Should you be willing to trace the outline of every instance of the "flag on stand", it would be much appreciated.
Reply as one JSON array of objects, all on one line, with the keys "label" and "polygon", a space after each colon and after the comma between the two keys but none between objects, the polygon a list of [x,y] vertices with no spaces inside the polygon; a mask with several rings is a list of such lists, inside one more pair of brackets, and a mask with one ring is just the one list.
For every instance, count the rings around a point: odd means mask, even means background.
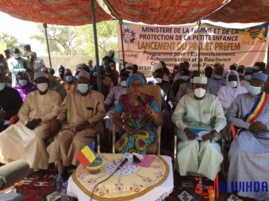
[{"label": "flag on stand", "polygon": [[84,147],[81,151],[76,154],[76,157],[79,162],[85,167],[86,167],[93,162],[96,158],[94,148],[94,141],[91,141],[89,144]]}]

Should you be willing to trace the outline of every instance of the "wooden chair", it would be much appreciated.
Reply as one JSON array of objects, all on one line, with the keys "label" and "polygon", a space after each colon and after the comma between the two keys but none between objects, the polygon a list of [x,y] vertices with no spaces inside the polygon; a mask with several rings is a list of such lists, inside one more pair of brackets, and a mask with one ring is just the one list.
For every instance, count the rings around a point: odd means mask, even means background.
[{"label": "wooden chair", "polygon": [[[158,106],[160,112],[161,110],[161,101],[162,103],[161,96],[161,91],[159,86],[157,85],[146,85],[143,87],[143,91],[142,93],[154,96],[154,99]],[[151,145],[147,147],[146,152],[148,154],[160,154],[161,130],[161,126],[158,126],[157,134],[157,138],[155,142]],[[112,131],[112,151],[113,153],[118,152],[119,146],[119,141],[115,142],[116,138],[116,126],[114,123]]]},{"label": "wooden chair", "polygon": [[230,127],[232,135],[232,140],[236,137],[237,133],[239,128],[238,128],[232,124],[230,124]]},{"label": "wooden chair", "polygon": [[[177,133],[178,133],[178,129],[176,125],[174,125],[174,164],[176,163],[177,151],[178,138]],[[221,139],[219,143],[220,144],[222,155],[224,152],[225,140],[226,136],[225,129],[226,131],[225,127],[221,132]],[[219,186],[218,188],[219,180],[219,175],[217,174],[215,179],[214,182],[214,189],[216,198],[218,199],[219,195]],[[221,172],[224,173],[224,164],[222,161],[221,166]]]}]

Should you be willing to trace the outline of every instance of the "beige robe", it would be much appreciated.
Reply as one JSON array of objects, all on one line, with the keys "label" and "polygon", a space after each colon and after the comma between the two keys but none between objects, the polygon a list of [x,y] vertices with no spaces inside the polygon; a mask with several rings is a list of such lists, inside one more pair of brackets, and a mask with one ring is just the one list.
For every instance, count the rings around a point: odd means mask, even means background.
[{"label": "beige robe", "polygon": [[[2,163],[7,163],[16,160],[21,159],[25,160],[29,163],[30,167],[35,170],[48,168],[48,155],[43,139],[47,137],[49,133],[49,128],[50,122],[53,117],[58,115],[60,111],[61,98],[57,92],[51,91],[50,90],[44,95],[40,95],[38,91],[31,92],[26,98],[21,108],[18,113],[19,118],[19,122],[14,125],[9,126],[6,130],[0,133],[0,157]],[[35,129],[31,130],[26,127],[26,123],[35,118],[41,118],[42,121]]]},{"label": "beige robe", "polygon": [[[69,166],[70,164],[77,165],[80,163],[75,159],[75,154],[77,153],[86,145],[91,141],[92,141],[98,132],[103,132],[103,128],[100,127],[100,124],[105,115],[104,100],[103,95],[98,92],[91,90],[87,96],[82,96],[78,90],[74,90],[68,94],[62,105],[60,115],[56,118],[63,122],[61,131],[58,134],[54,141],[49,146],[47,149],[50,157],[49,162],[50,163],[57,161],[62,160],[64,166]],[[90,126],[84,130],[79,132],[75,132],[75,127],[85,121],[89,122]]]}]

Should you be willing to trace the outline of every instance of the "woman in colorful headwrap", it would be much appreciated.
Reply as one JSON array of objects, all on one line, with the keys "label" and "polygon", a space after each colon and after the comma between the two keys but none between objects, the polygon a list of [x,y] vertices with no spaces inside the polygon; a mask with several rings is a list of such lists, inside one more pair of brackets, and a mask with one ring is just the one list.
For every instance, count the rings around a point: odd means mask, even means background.
[{"label": "woman in colorful headwrap", "polygon": [[[157,136],[157,126],[162,125],[162,118],[159,112],[159,110],[153,96],[148,95],[141,93],[143,87],[145,83],[143,78],[139,75],[134,75],[130,76],[127,80],[127,88],[130,93],[120,96],[118,104],[116,105],[115,112],[113,118],[115,124],[123,129],[124,133],[121,138],[117,143],[119,143],[119,151],[123,153],[128,152],[134,152],[144,154],[146,154],[146,148],[152,144],[155,140]],[[141,105],[141,103],[136,99],[139,95],[145,103],[145,105]],[[121,118],[123,112],[124,114],[124,123]]]},{"label": "woman in colorful headwrap", "polygon": [[31,83],[28,75],[29,74],[23,71],[24,72],[18,72],[16,76],[16,85],[14,87],[19,93],[23,101],[24,101],[27,95],[33,91],[37,90],[36,84],[35,86],[32,82]]}]

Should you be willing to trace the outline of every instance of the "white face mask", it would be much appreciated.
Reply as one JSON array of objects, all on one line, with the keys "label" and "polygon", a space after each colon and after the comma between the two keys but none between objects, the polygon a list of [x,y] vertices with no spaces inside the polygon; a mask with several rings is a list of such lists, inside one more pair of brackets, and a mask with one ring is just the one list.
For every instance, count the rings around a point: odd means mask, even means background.
[{"label": "white face mask", "polygon": [[251,95],[256,96],[261,93],[261,87],[254,86],[250,85],[248,90]]},{"label": "white face mask", "polygon": [[66,76],[66,78],[65,78],[67,82],[72,82],[73,80],[72,76]]},{"label": "white face mask", "polygon": [[194,91],[195,96],[199,98],[201,98],[205,96],[206,90],[202,88],[196,88]]},{"label": "white face mask", "polygon": [[29,82],[26,80],[19,80],[19,84],[20,86],[24,86]]},{"label": "white face mask", "polygon": [[89,88],[88,84],[78,84],[78,89],[80,92],[81,93],[86,93],[87,92]]},{"label": "white face mask", "polygon": [[237,87],[237,83],[238,85],[237,81],[229,81],[229,85],[233,88]]},{"label": "white face mask", "polygon": [[162,78],[154,78],[154,83],[158,83],[156,84],[161,83],[162,83]]},{"label": "white face mask", "polygon": [[115,67],[111,67],[112,70],[115,70]]},{"label": "white face mask", "polygon": [[127,81],[123,80],[125,81],[121,81],[121,86],[123,87],[127,87]]},{"label": "white face mask", "polygon": [[0,83],[0,91],[2,91],[5,87],[5,83]]},{"label": "white face mask", "polygon": [[37,84],[37,87],[39,91],[44,92],[46,91],[48,87],[48,83],[39,83],[41,84]]},{"label": "white face mask", "polygon": [[15,59],[18,59],[20,57],[20,53],[14,53],[13,55]]},{"label": "white face mask", "polygon": [[78,75],[75,76],[76,80],[78,80]]}]

